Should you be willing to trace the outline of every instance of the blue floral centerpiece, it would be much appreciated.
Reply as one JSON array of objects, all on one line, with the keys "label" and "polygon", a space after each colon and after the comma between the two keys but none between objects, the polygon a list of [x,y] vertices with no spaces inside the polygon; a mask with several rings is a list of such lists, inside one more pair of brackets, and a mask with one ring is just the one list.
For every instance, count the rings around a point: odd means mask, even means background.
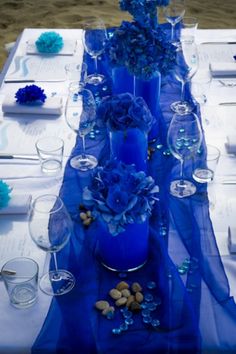
[{"label": "blue floral centerpiece", "polygon": [[153,122],[153,117],[147,105],[142,97],[136,97],[128,93],[118,95],[110,96],[103,99],[97,110],[97,118],[106,122],[110,137],[110,144],[111,158],[116,158],[121,161],[128,164],[135,164],[137,169],[140,170],[146,171],[147,155],[148,148],[147,135],[148,131],[151,129]]},{"label": "blue floral centerpiece", "polygon": [[97,231],[98,241],[98,251],[102,261],[107,267],[116,270],[132,270],[144,264],[147,258],[148,250],[148,220],[155,202],[158,198],[159,189],[152,178],[141,171],[138,172],[133,165],[127,165],[115,160],[106,162],[105,167],[97,167],[92,176],[92,181],[90,187],[85,188],[83,194],[84,204],[91,209],[93,217],[99,220]]},{"label": "blue floral centerpiece", "polygon": [[[157,17],[157,7],[168,5],[169,0],[120,0],[120,8],[125,11],[129,11],[133,18],[133,22],[123,21],[110,38],[107,44],[106,51],[109,62],[112,68],[113,92],[115,94],[126,92],[134,93],[134,95],[143,97],[154,117],[158,118],[160,109],[159,102],[160,98],[161,76],[165,76],[173,66],[176,60],[176,48],[168,41],[165,33],[158,24]],[[151,140],[158,129],[158,120],[157,118],[155,130],[149,133]]]}]

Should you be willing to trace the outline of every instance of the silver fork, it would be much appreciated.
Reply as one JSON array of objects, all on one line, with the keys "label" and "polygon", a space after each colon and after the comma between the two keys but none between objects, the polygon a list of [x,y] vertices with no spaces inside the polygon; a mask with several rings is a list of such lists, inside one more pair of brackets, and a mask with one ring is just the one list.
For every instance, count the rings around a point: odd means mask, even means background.
[{"label": "silver fork", "polygon": [[229,82],[221,80],[218,80],[219,84],[220,83],[225,87],[235,87],[236,86],[236,82],[229,81]]}]

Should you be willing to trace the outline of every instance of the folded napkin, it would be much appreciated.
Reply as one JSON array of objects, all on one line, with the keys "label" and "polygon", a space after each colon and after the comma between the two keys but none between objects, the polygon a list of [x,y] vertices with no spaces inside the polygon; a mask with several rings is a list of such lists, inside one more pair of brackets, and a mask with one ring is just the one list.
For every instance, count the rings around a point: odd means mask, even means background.
[{"label": "folded napkin", "polygon": [[229,251],[231,254],[235,254],[236,252],[236,228],[232,227],[229,226],[228,229],[228,247]]},{"label": "folded napkin", "polygon": [[236,63],[225,62],[225,63],[212,62],[210,65],[210,69],[213,77],[236,77]]},{"label": "folded napkin", "polygon": [[226,149],[227,153],[232,154],[236,154],[236,135],[229,135],[226,137],[227,141],[225,144]]},{"label": "folded napkin", "polygon": [[15,214],[27,214],[28,212],[32,196],[28,194],[26,195],[15,195],[13,194],[8,204],[9,205],[5,207],[0,209],[0,215]]},{"label": "folded napkin", "polygon": [[52,115],[61,115],[62,113],[63,104],[62,99],[61,97],[51,97],[47,98],[43,105],[36,105],[18,104],[12,96],[6,96],[3,101],[2,106],[2,111],[5,113],[33,114]]},{"label": "folded napkin", "polygon": [[32,39],[28,41],[26,50],[27,54],[31,54],[42,55],[46,56],[47,55],[69,55],[67,56],[72,55],[75,53],[76,45],[76,41],[74,40],[64,40],[64,44],[62,49],[58,52],[54,53],[45,53],[39,52],[35,44],[35,40],[32,40]]}]

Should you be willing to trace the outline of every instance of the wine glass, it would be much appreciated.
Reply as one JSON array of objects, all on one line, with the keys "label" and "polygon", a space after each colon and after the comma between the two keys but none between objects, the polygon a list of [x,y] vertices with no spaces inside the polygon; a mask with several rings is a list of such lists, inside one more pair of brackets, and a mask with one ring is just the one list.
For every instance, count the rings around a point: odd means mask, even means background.
[{"label": "wine glass", "polygon": [[175,41],[175,27],[178,22],[180,22],[183,17],[185,13],[185,4],[184,0],[170,0],[169,4],[163,8],[163,13],[166,20],[168,22],[171,24],[171,43],[177,46],[179,42]]},{"label": "wine glass", "polygon": [[181,46],[178,49],[176,53],[176,64],[173,70],[174,71],[174,75],[177,80],[181,82],[181,96],[180,100],[172,103],[170,107],[174,112],[182,114],[193,111],[193,106],[190,102],[185,100],[185,89],[186,83],[190,81],[197,71],[199,66],[199,60],[197,47],[195,42],[183,42]]},{"label": "wine glass", "polygon": [[88,84],[96,85],[100,84],[104,82],[105,78],[104,76],[98,73],[98,69],[97,60],[98,56],[102,54],[105,48],[105,44],[107,39],[107,34],[105,26],[101,19],[97,19],[89,21],[85,24],[82,38],[85,51],[94,59],[95,63],[95,73],[88,75],[87,80]]},{"label": "wine glass", "polygon": [[69,127],[73,130],[82,138],[83,148],[83,152],[79,155],[73,157],[70,161],[70,165],[74,168],[81,171],[87,171],[96,167],[98,162],[95,156],[86,154],[85,143],[85,137],[92,129],[95,124],[96,116],[96,104],[93,96],[91,90],[85,89],[79,85],[75,86],[73,84],[70,88],[70,93],[67,100],[65,113],[66,121]]},{"label": "wine glass", "polygon": [[190,196],[195,193],[196,189],[195,185],[190,181],[183,178],[183,168],[185,159],[190,158],[197,152],[201,144],[202,138],[202,132],[198,117],[193,113],[191,112],[184,115],[176,113],[173,117],[168,130],[167,137],[167,143],[170,150],[174,157],[180,160],[180,179],[172,181],[170,187],[170,192],[173,196],[181,198],[185,197]]},{"label": "wine glass", "polygon": [[42,276],[40,280],[40,287],[42,291],[49,295],[62,295],[70,291],[75,286],[75,277],[68,271],[63,269],[58,269],[56,254],[56,252],[60,251],[66,244],[68,242],[72,232],[72,222],[62,200],[58,196],[49,194],[40,196],[34,200],[31,206],[29,216],[29,232],[33,241],[35,242],[37,246],[43,250],[53,254],[55,266],[55,270],[52,270]]}]

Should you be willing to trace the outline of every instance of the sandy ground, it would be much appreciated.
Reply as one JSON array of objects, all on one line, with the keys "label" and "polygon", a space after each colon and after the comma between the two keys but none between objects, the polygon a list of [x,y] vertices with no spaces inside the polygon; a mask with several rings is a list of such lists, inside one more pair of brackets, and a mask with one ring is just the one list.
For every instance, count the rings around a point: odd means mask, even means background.
[{"label": "sandy ground", "polygon": [[[24,28],[28,27],[33,28],[80,28],[82,23],[90,17],[97,16],[102,17],[107,26],[119,25],[123,19],[130,19],[128,14],[119,10],[119,0],[0,0],[0,69],[2,68],[7,56],[5,49],[5,44],[14,41]],[[193,15],[199,19],[199,28],[236,28],[236,0],[186,0],[186,15]],[[164,22],[161,14],[161,9],[159,13],[160,22]]]}]

